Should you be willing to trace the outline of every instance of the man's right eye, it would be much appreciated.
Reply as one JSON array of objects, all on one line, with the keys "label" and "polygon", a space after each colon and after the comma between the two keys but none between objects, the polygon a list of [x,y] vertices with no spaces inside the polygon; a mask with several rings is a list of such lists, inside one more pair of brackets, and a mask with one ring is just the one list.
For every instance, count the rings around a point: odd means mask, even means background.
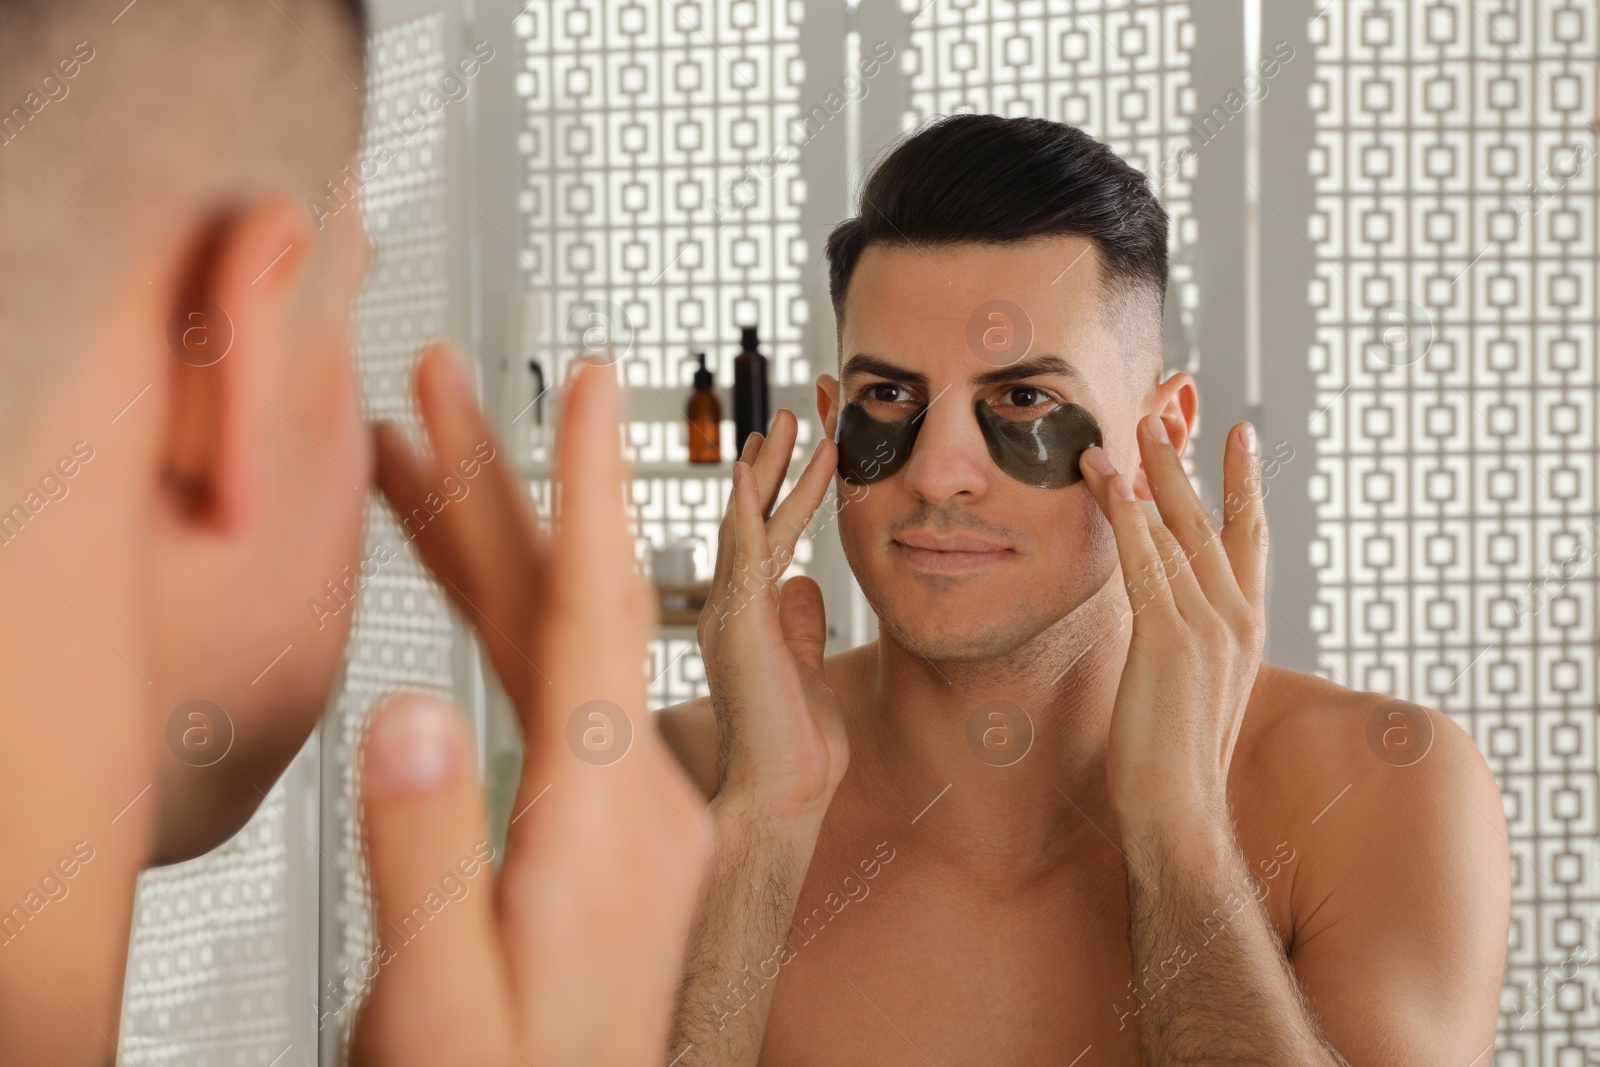
[{"label": "man's right eye", "polygon": [[858,396],[858,403],[875,419],[882,421],[896,421],[912,413],[918,404],[910,390],[900,384],[891,382],[879,382],[866,386]]}]

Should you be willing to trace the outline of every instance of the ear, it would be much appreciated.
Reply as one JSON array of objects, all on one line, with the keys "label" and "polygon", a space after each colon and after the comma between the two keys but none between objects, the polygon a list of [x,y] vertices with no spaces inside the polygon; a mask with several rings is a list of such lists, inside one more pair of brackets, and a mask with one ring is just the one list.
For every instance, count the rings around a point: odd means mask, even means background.
[{"label": "ear", "polygon": [[211,225],[175,265],[167,307],[169,418],[162,450],[162,479],[167,498],[181,522],[225,536],[235,535],[250,525],[260,506],[259,409],[258,384],[281,380],[274,364],[284,358],[289,337],[286,329],[313,235],[303,207],[283,197],[257,201]]},{"label": "ear", "polygon": [[817,377],[816,384],[816,399],[818,415],[823,424],[825,434],[830,440],[834,437],[838,415],[840,382],[834,376],[825,373]]},{"label": "ear", "polygon": [[[1189,441],[1198,429],[1198,396],[1196,383],[1188,371],[1175,371],[1155,387],[1150,408],[1141,414],[1158,414],[1162,419],[1175,450],[1180,458],[1186,454]],[[1153,501],[1153,496],[1141,464],[1134,476],[1133,483],[1135,494],[1140,500]]]},{"label": "ear", "polygon": [[1159,411],[1163,417],[1171,440],[1179,457],[1186,455],[1188,442],[1198,429],[1198,399],[1197,386],[1191,375],[1185,371],[1175,371],[1158,387]]}]

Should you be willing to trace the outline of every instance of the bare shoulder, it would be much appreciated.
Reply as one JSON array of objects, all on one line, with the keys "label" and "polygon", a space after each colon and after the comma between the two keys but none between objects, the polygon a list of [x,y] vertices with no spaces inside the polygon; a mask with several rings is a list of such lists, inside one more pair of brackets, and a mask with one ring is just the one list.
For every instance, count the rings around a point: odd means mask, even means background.
[{"label": "bare shoulder", "polygon": [[1263,664],[1242,727],[1229,785],[1237,833],[1246,858],[1270,856],[1259,865],[1261,892],[1303,989],[1330,1041],[1352,1062],[1463,1062],[1493,1037],[1507,952],[1511,897],[1510,857],[1503,806],[1489,765],[1469,734],[1440,710],[1375,692],[1356,690],[1304,673]]},{"label": "bare shoulder", "polygon": [[1491,924],[1509,881],[1504,810],[1493,774],[1474,740],[1449,716],[1436,709],[1376,692],[1355,690],[1304,672],[1263,664],[1253,693],[1230,776],[1230,793],[1241,843],[1247,853],[1295,855],[1289,898],[1293,914],[1282,917],[1301,940],[1335,921],[1352,927],[1370,919],[1380,900],[1394,902],[1419,891],[1432,907],[1450,907],[1463,898],[1475,898],[1485,926]]},{"label": "bare shoulder", "polygon": [[1451,717],[1434,708],[1371,691],[1356,690],[1305,672],[1263,663],[1236,749],[1233,787],[1243,800],[1276,807],[1287,819],[1301,819],[1305,825],[1332,811],[1325,806],[1360,793],[1383,799],[1386,804],[1427,805],[1437,795],[1463,798],[1482,808],[1489,821],[1503,826],[1503,815],[1492,773],[1476,744]]},{"label": "bare shoulder", "polygon": [[[707,799],[715,793],[720,780],[720,752],[715,717],[710,696],[702,696],[660,710],[653,715],[662,738]],[[824,661],[824,669],[829,682],[839,693],[847,708],[852,705],[848,694],[855,687],[850,680],[858,677],[864,663],[875,653],[872,645],[864,645],[827,656]]]},{"label": "bare shoulder", "polygon": [[703,696],[658,710],[654,717],[663,740],[707,799],[715,792],[719,778],[718,740],[710,696]]}]

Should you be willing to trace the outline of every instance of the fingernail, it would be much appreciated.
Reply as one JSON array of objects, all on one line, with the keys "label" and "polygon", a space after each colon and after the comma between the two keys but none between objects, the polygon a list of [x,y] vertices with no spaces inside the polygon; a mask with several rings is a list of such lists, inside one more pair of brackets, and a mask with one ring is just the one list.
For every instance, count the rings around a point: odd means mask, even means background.
[{"label": "fingernail", "polygon": [[1103,476],[1110,476],[1115,474],[1115,469],[1108,455],[1103,448],[1093,447],[1084,453],[1081,461]]},{"label": "fingernail", "polygon": [[1244,442],[1248,452],[1252,455],[1258,455],[1258,450],[1256,431],[1252,423],[1246,422],[1244,425]]},{"label": "fingernail", "polygon": [[1148,419],[1148,427],[1152,437],[1159,442],[1165,444],[1171,444],[1163,419],[1158,415],[1150,415]]},{"label": "fingernail", "polygon": [[412,793],[429,792],[441,787],[453,776],[460,759],[460,742],[452,711],[434,699],[419,696],[406,698],[381,713],[374,724],[368,746],[369,767],[389,790]]}]

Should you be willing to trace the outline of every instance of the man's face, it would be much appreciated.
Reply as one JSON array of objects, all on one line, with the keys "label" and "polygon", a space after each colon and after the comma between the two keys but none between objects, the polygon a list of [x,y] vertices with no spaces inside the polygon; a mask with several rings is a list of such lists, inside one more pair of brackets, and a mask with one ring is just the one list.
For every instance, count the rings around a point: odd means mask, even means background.
[{"label": "man's face", "polygon": [[[358,210],[351,206],[312,232],[305,256],[277,265],[294,276],[279,304],[239,325],[238,347],[254,344],[223,359],[250,358],[232,369],[249,378],[238,386],[247,410],[235,432],[248,461],[249,515],[236,535],[222,536],[186,525],[171,528],[158,588],[161,643],[172,690],[158,710],[172,757],[164,760],[159,860],[171,862],[215,846],[240,827],[312,732],[337,678],[360,590],[374,570],[359,558],[372,459],[351,335],[352,303],[368,268],[370,249]],[[191,720],[183,709],[196,699],[223,709]]]},{"label": "man's face", "polygon": [[[930,404],[908,461],[893,475],[865,486],[838,484],[842,506],[838,520],[845,554],[868,601],[902,642],[931,660],[984,661],[1013,652],[1077,608],[1105,583],[1117,564],[1113,534],[1083,481],[1053,490],[1028,486],[1004,473],[992,459],[973,411],[984,400],[1005,418],[1023,421],[1072,402],[1090,411],[1119,467],[1138,457],[1133,435],[1140,400],[1125,387],[1123,343],[1103,305],[1098,250],[1086,238],[1060,237],[1016,245],[971,245],[937,248],[869,246],[858,262],[847,293],[840,380],[825,376],[818,385],[833,401],[822,414],[831,435],[841,403],[856,402],[878,420],[900,419]],[[1021,310],[1020,319],[997,301]],[[1053,355],[1063,366],[1044,366]]]},{"label": "man's face", "polygon": [[[314,306],[308,310],[300,359],[307,389],[302,394],[292,381],[284,384],[290,399],[302,408],[295,420],[301,427],[280,426],[294,435],[275,441],[283,459],[281,493],[281,546],[293,545],[298,551],[274,552],[271,562],[285,568],[278,598],[292,597],[297,616],[304,616],[308,661],[302,669],[306,719],[283,722],[278,728],[303,741],[336,677],[354,612],[340,601],[351,597],[347,575],[363,576],[360,567],[363,517],[371,470],[370,437],[363,415],[360,384],[352,337],[353,303],[365,277],[371,251],[359,211],[354,205],[329,220],[321,234],[323,262],[317,268],[324,284],[315,285]],[[308,450],[302,430],[318,447]],[[322,610],[311,610],[306,601],[319,601]],[[335,593],[330,596],[325,583],[332,581]]]}]

